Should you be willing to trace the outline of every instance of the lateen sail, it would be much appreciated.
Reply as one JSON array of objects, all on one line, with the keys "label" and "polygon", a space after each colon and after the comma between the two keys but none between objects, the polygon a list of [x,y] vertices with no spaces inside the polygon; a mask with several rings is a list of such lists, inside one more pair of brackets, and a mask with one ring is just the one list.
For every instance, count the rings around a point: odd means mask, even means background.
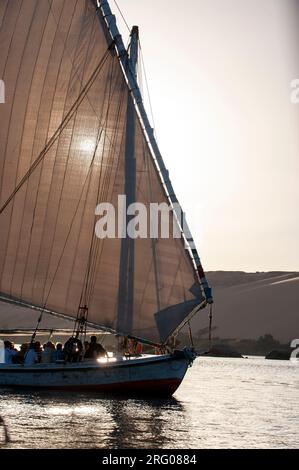
[{"label": "lateen sail", "polygon": [[[79,305],[87,304],[89,321],[124,334],[129,334],[154,342],[163,343],[194,309],[205,301],[190,257],[181,239],[167,238],[126,240],[118,238],[101,240],[95,237],[96,207],[100,202],[111,202],[116,208],[119,194],[144,204],[168,202],[165,192],[138,119],[119,61],[106,33],[106,26],[99,21],[94,3],[90,0],[0,0],[0,76],[6,86],[6,103],[0,106],[0,207],[5,203],[54,134],[54,142],[0,216],[0,292],[4,295],[76,318]],[[134,129],[128,129],[128,116],[134,112]],[[133,151],[133,160],[127,162],[128,144]],[[134,135],[134,142],[127,142]]]}]

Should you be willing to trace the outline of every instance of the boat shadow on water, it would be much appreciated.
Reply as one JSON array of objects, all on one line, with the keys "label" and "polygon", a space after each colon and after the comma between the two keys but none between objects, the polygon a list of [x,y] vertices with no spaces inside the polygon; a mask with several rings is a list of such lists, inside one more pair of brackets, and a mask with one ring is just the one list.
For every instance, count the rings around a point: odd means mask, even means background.
[{"label": "boat shadow on water", "polygon": [[[92,393],[86,394],[39,391],[2,389],[1,391],[10,402],[14,402],[24,416],[26,422],[26,416],[30,416],[30,423],[28,423],[28,433],[32,435],[31,441],[33,446],[43,448],[49,447],[80,448],[148,448],[171,447],[172,436],[175,431],[175,422],[186,419],[186,411],[184,405],[174,397],[168,398],[147,398],[109,395]],[[7,426],[11,439],[6,440],[0,439],[0,447],[18,447],[20,427],[13,425],[17,417],[7,418]],[[38,439],[36,435],[47,428],[49,435],[49,439]],[[24,429],[22,425],[22,432],[26,434],[26,423]],[[24,447],[28,446],[28,438]],[[55,439],[51,439],[52,433]]]}]

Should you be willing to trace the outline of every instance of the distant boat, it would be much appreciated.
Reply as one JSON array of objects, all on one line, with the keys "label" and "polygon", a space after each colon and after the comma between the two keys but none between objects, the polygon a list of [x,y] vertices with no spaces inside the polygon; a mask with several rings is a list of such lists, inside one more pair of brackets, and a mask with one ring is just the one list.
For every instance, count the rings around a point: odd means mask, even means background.
[{"label": "distant boat", "polygon": [[282,350],[273,350],[268,353],[265,357],[265,359],[278,360],[290,360],[291,354],[291,349],[288,350],[284,349],[286,350],[280,349]]},{"label": "distant boat", "polygon": [[[33,343],[45,314],[74,321],[73,339],[84,341],[88,327],[147,344],[161,353],[126,357],[121,354],[96,362],[86,362],[26,365],[0,365],[0,385],[65,390],[90,390],[129,393],[155,393],[171,395],[179,386],[195,356],[189,348],[176,352],[170,345],[170,341],[190,319],[213,300],[193,239],[185,222],[145,110],[137,78],[139,43],[139,27],[133,27],[129,45],[126,49],[107,1],[77,0],[0,0],[0,75],[5,84],[5,104],[0,105],[0,300],[41,311],[32,339]],[[171,208],[173,220],[181,238],[163,237],[160,232],[152,237],[129,237],[121,231],[116,238],[98,236],[99,204],[107,203],[117,207],[120,195],[125,196],[124,226],[128,226],[134,217],[127,213],[131,204],[142,203],[148,210],[151,203],[166,204]]]},{"label": "distant boat", "polygon": [[204,356],[217,357],[238,358],[243,358],[243,356],[236,350],[232,347],[227,345],[217,344],[216,344],[207,351],[204,352],[200,355]]}]

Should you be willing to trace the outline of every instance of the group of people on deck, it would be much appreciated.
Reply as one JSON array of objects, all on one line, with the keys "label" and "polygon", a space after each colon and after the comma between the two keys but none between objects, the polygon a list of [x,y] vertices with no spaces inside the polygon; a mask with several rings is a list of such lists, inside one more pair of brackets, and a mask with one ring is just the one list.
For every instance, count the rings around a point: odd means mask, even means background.
[{"label": "group of people on deck", "polygon": [[77,362],[83,359],[92,360],[96,360],[100,357],[107,356],[107,352],[103,346],[97,342],[97,336],[92,336],[89,342],[85,342],[83,347],[82,343],[74,338],[72,338],[63,345],[62,343],[56,343],[56,345],[50,341],[43,345],[38,341],[22,344],[18,351],[13,342],[9,341],[4,341],[5,353],[5,364],[18,364],[33,365],[39,363],[46,364],[55,363],[63,361]]}]

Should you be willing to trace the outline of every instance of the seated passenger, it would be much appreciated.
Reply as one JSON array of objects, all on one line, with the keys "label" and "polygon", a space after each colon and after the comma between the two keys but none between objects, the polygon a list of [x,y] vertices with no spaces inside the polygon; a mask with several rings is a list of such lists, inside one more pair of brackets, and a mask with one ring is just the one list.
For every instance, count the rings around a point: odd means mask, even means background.
[{"label": "seated passenger", "polygon": [[41,343],[38,341],[37,341],[33,344],[35,344],[35,351],[37,355],[38,359],[38,362],[41,362],[41,355],[43,350],[41,346]]},{"label": "seated passenger", "polygon": [[29,348],[29,344],[27,343],[25,343],[21,345],[20,351],[17,351],[16,355],[13,358],[13,363],[19,364],[23,364],[24,363],[25,355]]},{"label": "seated passenger", "polygon": [[84,358],[89,359],[98,359],[96,358],[107,356],[107,353],[103,346],[101,344],[97,343],[97,339],[96,336],[92,336],[91,339],[91,343],[90,341],[89,347],[85,353]]},{"label": "seated passenger", "polygon": [[44,349],[41,354],[41,363],[45,363],[44,364],[53,362],[52,361],[53,349],[53,343],[49,342],[44,345]]},{"label": "seated passenger", "polygon": [[83,359],[82,358],[83,345],[80,339],[75,337],[71,337],[65,343],[63,351],[65,360],[69,362],[79,362]]},{"label": "seated passenger", "polygon": [[57,343],[56,345],[56,349],[57,350],[53,351],[52,357],[52,361],[54,362],[64,360],[64,356],[63,349],[62,351],[63,345],[61,343]]},{"label": "seated passenger", "polygon": [[89,342],[88,341],[84,341],[84,357],[85,355],[85,354],[89,348]]},{"label": "seated passenger", "polygon": [[14,344],[9,341],[4,341],[5,353],[4,351],[5,364],[13,364],[13,358],[17,355],[17,351],[14,349],[13,345]]},{"label": "seated passenger", "polygon": [[27,365],[33,365],[37,363],[38,363],[38,356],[36,352],[36,347],[34,343],[31,343],[28,351],[26,352],[24,360],[24,364]]}]

